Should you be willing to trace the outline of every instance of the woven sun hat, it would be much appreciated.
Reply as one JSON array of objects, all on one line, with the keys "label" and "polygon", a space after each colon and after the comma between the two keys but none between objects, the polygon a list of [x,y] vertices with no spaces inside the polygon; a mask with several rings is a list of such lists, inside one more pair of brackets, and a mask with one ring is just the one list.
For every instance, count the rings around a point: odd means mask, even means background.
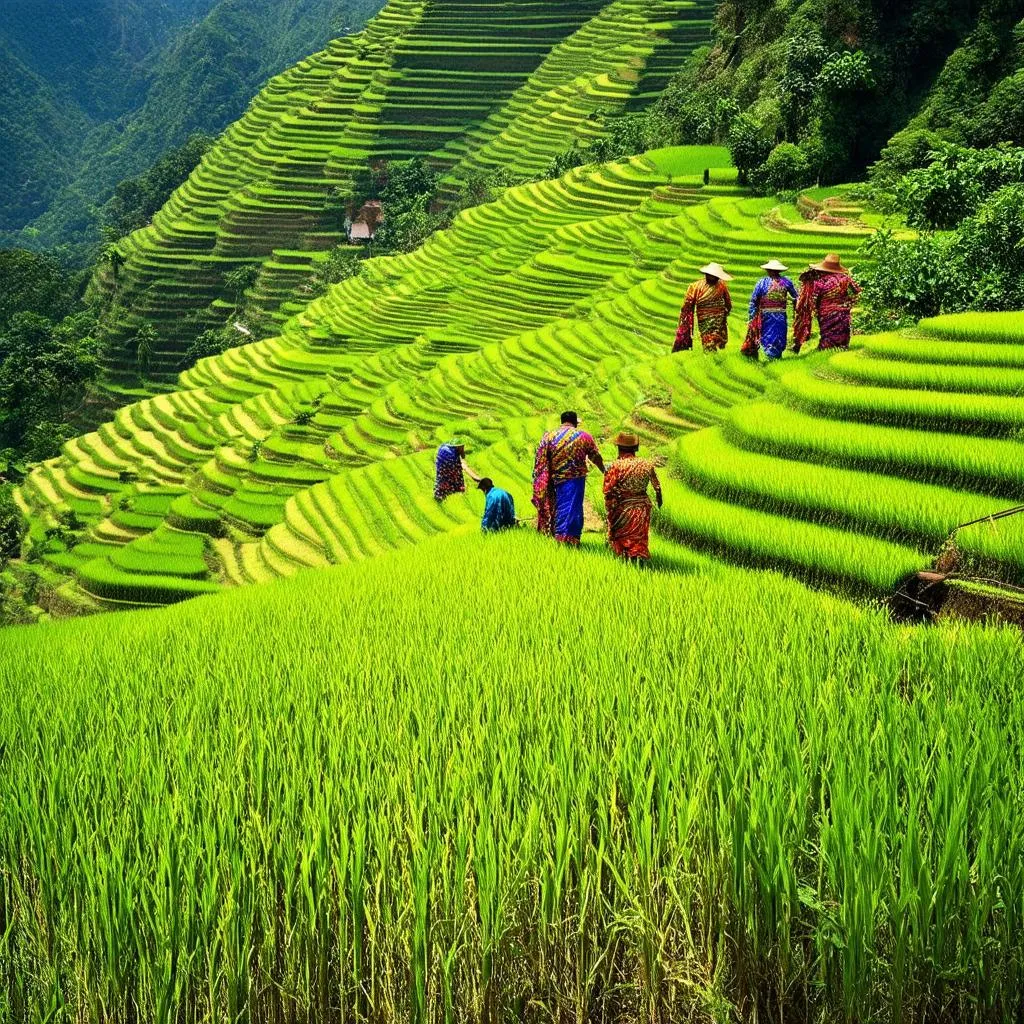
[{"label": "woven sun hat", "polygon": [[729,281],[733,280],[732,276],[728,274],[720,264],[713,262],[699,268],[701,273],[713,276],[723,281]]},{"label": "woven sun hat", "polygon": [[843,273],[847,272],[847,268],[842,265],[839,255],[835,253],[829,253],[821,263],[809,265],[811,269],[829,273],[834,273],[838,272]]},{"label": "woven sun hat", "polygon": [[761,264],[761,269],[768,271],[772,271],[783,272],[788,270],[789,268],[780,261],[776,259],[773,259],[762,265]]},{"label": "woven sun hat", "polygon": [[614,442],[617,447],[627,449],[634,448],[638,448],[640,443],[638,435],[624,431],[620,431],[615,437]]}]

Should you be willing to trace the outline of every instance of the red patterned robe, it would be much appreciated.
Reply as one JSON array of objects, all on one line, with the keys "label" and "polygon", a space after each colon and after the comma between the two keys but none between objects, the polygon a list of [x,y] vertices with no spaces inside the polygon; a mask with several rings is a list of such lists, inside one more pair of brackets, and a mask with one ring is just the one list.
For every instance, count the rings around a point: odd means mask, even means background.
[{"label": "red patterned robe", "polygon": [[692,349],[694,320],[696,319],[704,352],[722,350],[728,342],[728,316],[732,309],[731,295],[726,284],[720,280],[713,286],[702,280],[691,285],[687,291],[681,311],[673,352]]},{"label": "red patterned robe", "polygon": [[862,289],[849,274],[839,272],[828,273],[820,272],[801,275],[801,287],[796,306],[796,314],[794,326],[794,351],[798,351],[810,338],[813,315],[817,315],[820,334],[819,349],[846,348],[850,345],[852,308],[858,300]]},{"label": "red patterned robe", "polygon": [[653,461],[633,456],[620,456],[607,470],[604,480],[604,490],[609,544],[617,556],[649,560],[649,530],[652,506],[648,493],[648,486],[660,487]]}]

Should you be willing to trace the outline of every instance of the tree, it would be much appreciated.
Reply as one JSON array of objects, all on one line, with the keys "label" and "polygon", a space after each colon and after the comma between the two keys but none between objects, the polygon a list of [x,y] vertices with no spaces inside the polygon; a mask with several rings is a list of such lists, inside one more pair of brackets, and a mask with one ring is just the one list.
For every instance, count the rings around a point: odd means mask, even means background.
[{"label": "tree", "polygon": [[196,336],[189,346],[182,361],[184,366],[192,366],[201,359],[221,354],[231,345],[225,329],[209,329]]},{"label": "tree", "polygon": [[81,287],[75,275],[69,272],[55,256],[31,252],[23,249],[0,250],[0,334],[5,330],[12,317],[21,312],[33,312],[55,323],[73,311],[79,302]]},{"label": "tree", "polygon": [[259,276],[262,265],[256,263],[245,265],[227,273],[224,278],[225,285],[234,296],[234,303],[236,307],[241,306],[245,291],[254,285]]},{"label": "tree", "polygon": [[308,293],[314,296],[322,295],[332,286],[357,275],[362,268],[362,252],[358,248],[346,246],[338,246],[328,252],[325,258],[314,263],[314,271],[308,286]]},{"label": "tree", "polygon": [[739,180],[743,183],[748,183],[750,172],[765,162],[772,150],[772,144],[766,137],[760,124],[748,114],[740,114],[733,121],[729,131],[728,145],[733,162],[739,172]]},{"label": "tree", "polygon": [[812,180],[812,174],[808,158],[800,147],[792,143],[781,143],[773,149],[765,162],[751,173],[751,181],[759,190],[769,194],[798,190],[810,184]]},{"label": "tree", "polygon": [[56,324],[34,313],[20,313],[12,319],[0,341],[0,441],[32,459],[49,457],[59,449],[63,436],[55,445],[46,441],[45,436],[54,436],[54,430],[37,433],[40,423],[62,428],[67,414],[80,398],[97,373],[95,318],[90,312],[81,312]]},{"label": "tree", "polygon": [[135,360],[138,371],[143,378],[147,373],[158,338],[158,334],[154,326],[147,322],[143,322],[137,330],[132,343],[134,348]]},{"label": "tree", "polygon": [[13,489],[8,486],[2,486],[0,490],[0,568],[11,558],[16,557],[20,552],[21,544],[27,530],[27,526],[13,497]]}]

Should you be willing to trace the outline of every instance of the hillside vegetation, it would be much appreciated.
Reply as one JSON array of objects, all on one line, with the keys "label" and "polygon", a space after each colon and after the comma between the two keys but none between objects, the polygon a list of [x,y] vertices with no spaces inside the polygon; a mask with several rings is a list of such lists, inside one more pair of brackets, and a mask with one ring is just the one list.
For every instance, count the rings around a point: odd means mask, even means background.
[{"label": "hillside vegetation", "polygon": [[[450,184],[500,163],[516,174],[536,171],[574,141],[601,137],[608,116],[653,98],[669,67],[679,64],[709,33],[711,0],[583,0],[547,5],[511,0],[503,3],[436,0],[423,4],[393,0],[360,35],[343,38],[270,82],[241,120],[231,127],[150,226],[120,243],[124,266],[100,270],[93,295],[107,304],[110,335],[106,364],[112,397],[139,382],[133,351],[140,327],[150,324],[161,340],[144,376],[155,383],[172,382],[192,339],[243,314],[278,325],[299,307],[317,254],[341,242],[344,201],[356,175],[370,165],[420,155],[450,171]],[[240,292],[232,276],[248,267],[259,269],[255,281]]]},{"label": "hillside vegetation", "polygon": [[[1024,623],[1024,516],[999,517],[1024,491],[1024,203],[1024,154],[999,82],[1014,82],[1016,1],[732,0],[392,0],[366,25],[272,79],[219,140],[194,139],[121,186],[102,216],[134,231],[106,249],[86,292],[61,261],[17,249],[0,261],[0,618],[35,623],[0,635],[0,1020],[26,1024],[301,1024],[317,1022],[696,1024],[1010,1024],[1019,1018],[1024,956],[1024,652],[1019,631],[958,621],[997,609]],[[460,436],[472,468],[509,490],[528,520],[535,445],[563,408],[576,408],[608,458],[621,428],[636,432],[662,479],[649,564],[618,561],[601,541],[606,511],[597,473],[588,481],[583,544],[572,550],[525,528],[480,536],[481,492],[432,497],[436,446]],[[865,286],[849,351],[803,349],[770,363],[739,354],[750,291],[772,256],[798,274],[833,250]],[[724,352],[671,352],[682,295],[710,259],[732,272],[731,340]],[[936,561],[954,571],[930,628],[893,624],[882,602]],[[383,202],[381,232],[365,248],[343,243],[344,219],[371,198]],[[210,17],[262,12],[283,43],[297,6],[221,0]],[[815,180],[862,172],[915,111],[920,119],[885,149],[868,182],[824,187]],[[201,104],[220,79],[190,65],[179,76]],[[990,118],[989,99],[1009,118],[990,138],[970,133]],[[967,67],[986,96],[956,90]]]},{"label": "hillside vegetation", "polygon": [[1020,101],[1024,60],[1024,2],[1020,0],[968,0],[958,3],[912,0],[899,3],[882,0],[726,0],[717,7],[715,41],[697,53],[666,94],[660,106],[678,141],[703,142],[731,138],[741,140],[754,168],[781,146],[777,159],[786,166],[795,187],[816,182],[827,184],[859,178],[884,148],[889,169],[905,171],[921,163],[939,139],[971,145],[1024,141]]},{"label": "hillside vegetation", "polygon": [[83,4],[76,0],[53,0],[46,9],[51,31],[38,32],[39,4],[26,0],[8,0],[0,11],[0,49],[7,57],[0,79],[0,119],[15,141],[0,153],[0,239],[38,249],[62,246],[80,264],[92,261],[102,234],[98,211],[119,181],[139,174],[196,131],[218,133],[242,113],[257,88],[269,77],[341,33],[356,30],[380,7],[376,0],[106,0]]},{"label": "hillside vegetation", "polygon": [[[434,447],[457,432],[472,440],[474,465],[511,485],[521,508],[528,508],[533,446],[555,409],[575,404],[603,438],[628,422],[668,460],[674,477],[659,528],[697,547],[746,564],[786,567],[806,579],[864,594],[887,595],[903,575],[928,565],[954,526],[1011,505],[1020,488],[1019,339],[1012,315],[939,320],[910,334],[873,336],[848,354],[807,356],[762,368],[737,356],[667,355],[682,293],[700,262],[712,253],[736,272],[735,293],[741,303],[769,252],[801,267],[827,249],[855,250],[872,230],[849,199],[822,196],[840,227],[802,218],[796,207],[744,196],[729,169],[715,169],[704,187],[702,166],[728,163],[724,151],[670,149],[509,190],[495,203],[468,210],[414,253],[374,259],[286,323],[282,335],[203,360],[182,375],[178,389],[127,406],[109,423],[66,444],[63,456],[35,469],[18,493],[31,525],[27,544],[42,572],[70,571],[74,582],[58,587],[62,600],[159,605],[230,584],[264,581],[309,567],[366,557],[457,526],[474,516],[467,499],[435,504],[429,483]],[[1024,583],[1017,529],[1010,525],[962,540],[966,557]]]}]

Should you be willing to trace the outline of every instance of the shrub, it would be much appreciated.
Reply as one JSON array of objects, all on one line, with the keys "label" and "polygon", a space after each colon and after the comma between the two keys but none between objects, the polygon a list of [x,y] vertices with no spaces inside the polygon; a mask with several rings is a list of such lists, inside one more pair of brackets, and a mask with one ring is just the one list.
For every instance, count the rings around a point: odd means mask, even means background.
[{"label": "shrub", "polygon": [[733,161],[739,172],[740,181],[746,183],[749,179],[750,173],[766,161],[772,151],[771,143],[764,133],[763,127],[748,114],[741,114],[733,120],[728,137],[728,146]]},{"label": "shrub", "polygon": [[797,190],[811,184],[813,177],[809,161],[803,150],[795,144],[783,142],[774,148],[765,162],[751,174],[751,183],[760,191],[772,194]]},{"label": "shrub", "polygon": [[948,243],[934,234],[923,234],[909,241],[897,240],[890,231],[881,230],[869,238],[863,247],[867,266],[861,274],[868,301],[872,307],[898,311],[915,319],[936,315],[942,308],[946,288],[944,268],[947,258]]}]

